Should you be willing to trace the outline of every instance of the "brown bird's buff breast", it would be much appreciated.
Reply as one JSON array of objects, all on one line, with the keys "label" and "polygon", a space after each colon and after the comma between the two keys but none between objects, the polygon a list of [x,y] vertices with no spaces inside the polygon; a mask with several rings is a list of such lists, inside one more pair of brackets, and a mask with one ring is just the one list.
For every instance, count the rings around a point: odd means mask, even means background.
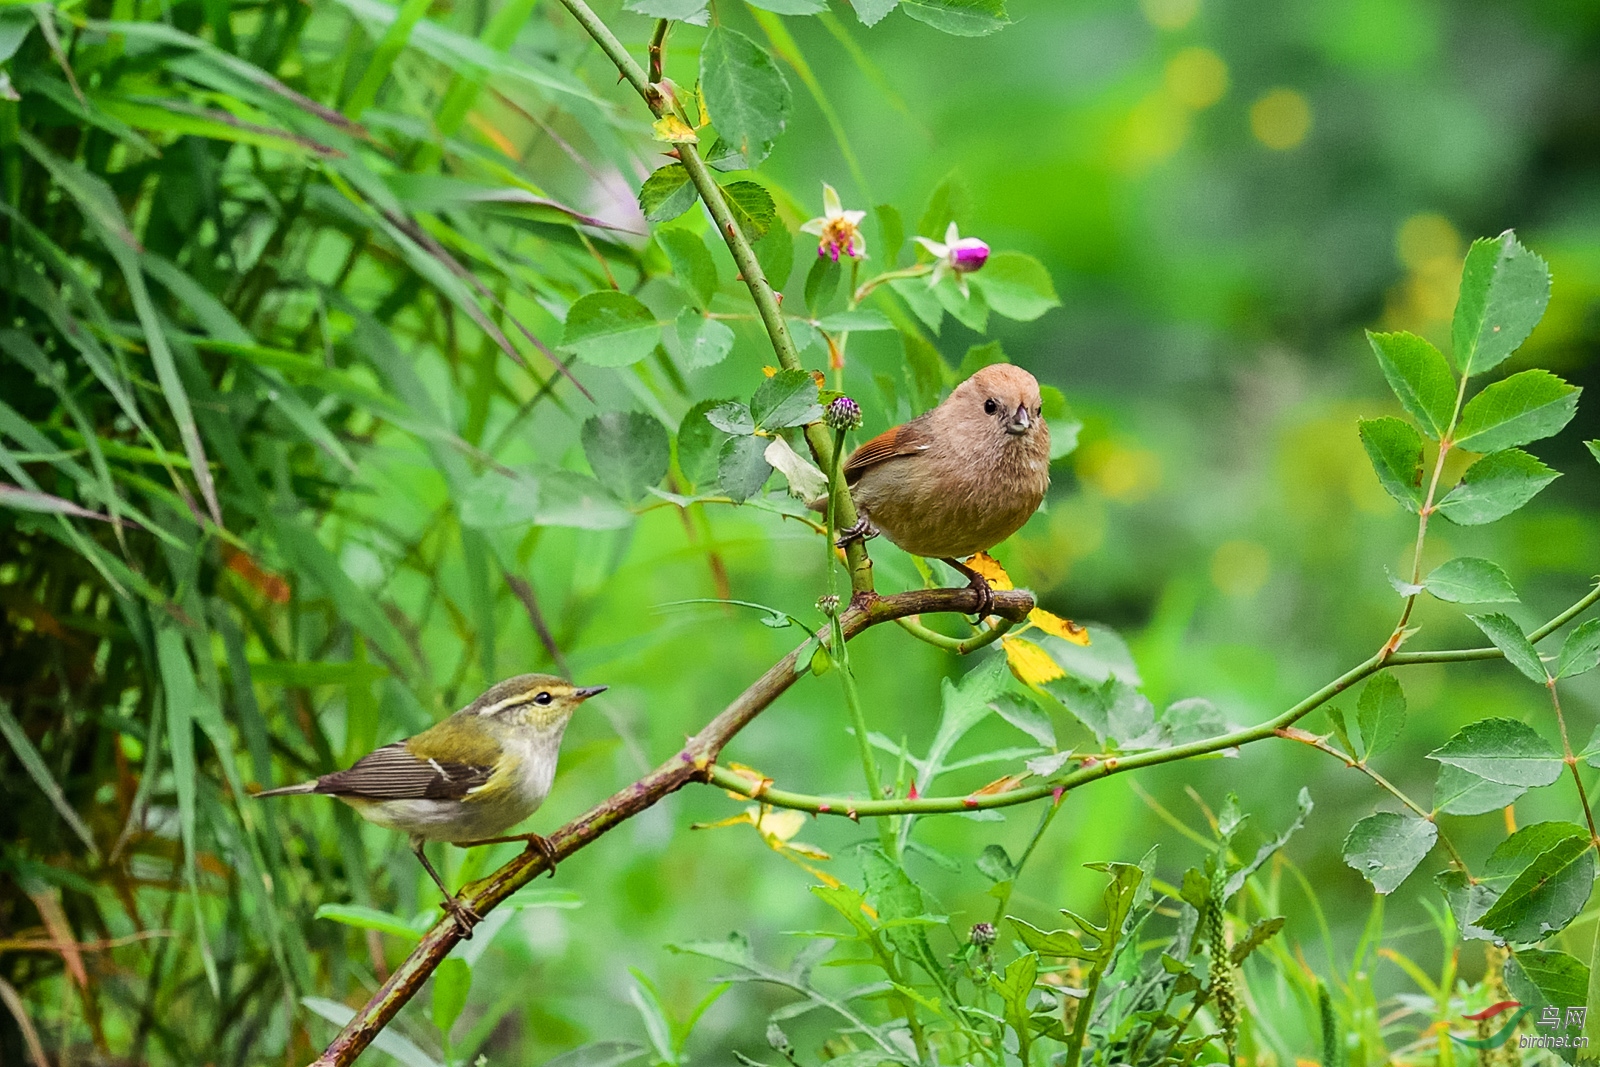
[{"label": "brown bird's buff breast", "polygon": [[858,506],[890,541],[911,554],[932,558],[962,558],[993,547],[1017,531],[1039,507],[1049,486],[1049,433],[1041,420],[1028,435],[1015,437],[999,433],[960,434],[953,425],[961,416],[953,407],[941,406],[923,416],[926,447],[917,453],[893,458],[863,470],[851,491]]}]

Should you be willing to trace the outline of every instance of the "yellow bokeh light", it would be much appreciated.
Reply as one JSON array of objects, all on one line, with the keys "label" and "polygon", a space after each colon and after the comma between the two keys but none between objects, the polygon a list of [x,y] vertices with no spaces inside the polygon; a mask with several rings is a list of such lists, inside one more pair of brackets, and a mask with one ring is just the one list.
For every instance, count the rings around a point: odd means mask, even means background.
[{"label": "yellow bokeh light", "polygon": [[1226,596],[1242,599],[1253,596],[1264,586],[1270,574],[1271,562],[1268,550],[1257,542],[1245,540],[1232,540],[1222,544],[1216,549],[1211,562],[1210,572],[1213,585]]},{"label": "yellow bokeh light", "polygon": [[1136,172],[1170,157],[1182,146],[1189,132],[1189,112],[1178,105],[1164,92],[1153,92],[1139,101],[1129,113],[1114,144],[1114,156],[1125,170]]},{"label": "yellow bokeh light", "polygon": [[1428,268],[1438,259],[1459,260],[1462,254],[1462,240],[1457,230],[1448,219],[1438,213],[1422,213],[1410,217],[1401,224],[1396,234],[1396,250],[1402,264],[1409,269],[1421,271]]},{"label": "yellow bokeh light", "polygon": [[1079,476],[1110,499],[1125,503],[1132,503],[1147,498],[1159,485],[1161,477],[1160,458],[1150,450],[1127,447],[1102,438],[1079,450],[1076,465]]},{"label": "yellow bokeh light", "polygon": [[1148,21],[1153,25],[1164,30],[1176,30],[1181,29],[1190,23],[1198,13],[1200,5],[1199,0],[1141,0],[1141,7]]},{"label": "yellow bokeh light", "polygon": [[1276,88],[1266,93],[1253,104],[1250,111],[1250,123],[1253,134],[1267,147],[1276,150],[1289,150],[1299,145],[1309,133],[1312,123],[1312,112],[1309,103],[1303,94],[1289,88]]},{"label": "yellow bokeh light", "polygon": [[1163,78],[1163,84],[1168,94],[1179,103],[1193,110],[1202,110],[1216,104],[1226,93],[1229,83],[1228,66],[1217,53],[1205,47],[1194,46],[1183,49],[1171,58],[1166,65]]}]

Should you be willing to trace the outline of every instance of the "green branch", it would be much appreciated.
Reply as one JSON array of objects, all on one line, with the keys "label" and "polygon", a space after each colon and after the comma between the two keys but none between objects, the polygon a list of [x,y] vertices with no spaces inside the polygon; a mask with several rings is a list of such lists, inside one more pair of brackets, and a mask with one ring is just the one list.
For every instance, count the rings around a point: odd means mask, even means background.
[{"label": "green branch", "polygon": [[899,626],[912,636],[931,645],[959,655],[965,655],[987,646],[1005,635],[1015,624],[1008,620],[999,620],[993,625],[981,628],[978,632],[966,638],[956,638],[941,634],[910,618],[895,620]]},{"label": "green branch", "polygon": [[[1120,772],[1208,755],[1275,736],[1335,696],[1385,667],[1504,658],[1498,648],[1411,652],[1386,656],[1379,652],[1265,723],[1179,746],[1100,760],[1082,765],[1070,773],[1033,786],[982,795],[906,798],[884,800],[803,794],[771,787],[718,766],[709,767],[708,776],[713,784],[770,805],[818,814],[842,815],[850,818],[949,813],[1009,807],[1060,794]],[[1537,643],[1600,600],[1600,585],[1528,636]]]}]

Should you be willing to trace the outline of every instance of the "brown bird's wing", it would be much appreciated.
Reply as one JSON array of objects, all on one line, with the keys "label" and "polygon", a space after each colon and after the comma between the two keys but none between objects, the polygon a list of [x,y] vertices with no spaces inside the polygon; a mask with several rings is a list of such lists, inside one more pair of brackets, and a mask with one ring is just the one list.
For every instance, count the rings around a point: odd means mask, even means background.
[{"label": "brown bird's wing", "polygon": [[408,750],[405,742],[398,742],[375,750],[348,769],[323,776],[317,783],[314,791],[318,793],[382,800],[411,799],[459,799],[488,781],[494,770],[494,766],[466,763],[419,759]]},{"label": "brown bird's wing", "polygon": [[901,425],[895,427],[860,445],[845,462],[843,469],[847,484],[854,484],[868,468],[894,458],[918,454],[930,448],[932,438],[922,416]]}]

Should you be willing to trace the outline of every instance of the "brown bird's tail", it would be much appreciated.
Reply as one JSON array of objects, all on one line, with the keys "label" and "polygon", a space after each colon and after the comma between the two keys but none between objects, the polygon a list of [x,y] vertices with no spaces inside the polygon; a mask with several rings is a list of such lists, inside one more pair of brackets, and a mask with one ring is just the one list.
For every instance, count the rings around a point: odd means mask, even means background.
[{"label": "brown bird's tail", "polygon": [[284,795],[307,794],[315,792],[319,780],[313,780],[293,785],[264,790],[252,795],[257,798],[261,798]]}]

